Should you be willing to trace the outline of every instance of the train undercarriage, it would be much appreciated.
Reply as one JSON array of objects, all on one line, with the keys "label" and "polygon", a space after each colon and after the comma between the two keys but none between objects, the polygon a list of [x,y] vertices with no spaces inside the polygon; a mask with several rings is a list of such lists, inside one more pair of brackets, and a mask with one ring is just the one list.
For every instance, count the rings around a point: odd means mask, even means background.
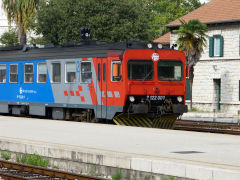
[{"label": "train undercarriage", "polygon": [[[118,124],[116,125],[129,126],[142,127],[155,128],[172,129],[178,117],[187,111],[187,106],[182,103],[182,99],[179,98],[180,96],[143,96],[128,96],[126,104],[124,108],[123,107],[123,112],[116,112],[115,116],[110,120],[105,119],[97,118],[93,109],[58,107],[47,107],[42,110],[42,114],[38,114],[56,120],[66,120],[84,122],[108,122]],[[25,105],[11,105],[7,107],[9,108],[8,113],[13,115],[20,116],[24,116],[33,115],[31,112],[31,106]],[[40,105],[37,109],[38,109],[38,113],[41,111]]]}]

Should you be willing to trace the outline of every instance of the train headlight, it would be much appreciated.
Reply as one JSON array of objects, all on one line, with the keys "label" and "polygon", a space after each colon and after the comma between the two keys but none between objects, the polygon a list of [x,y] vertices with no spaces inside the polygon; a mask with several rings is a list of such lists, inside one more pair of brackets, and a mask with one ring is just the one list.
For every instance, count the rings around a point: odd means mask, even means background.
[{"label": "train headlight", "polygon": [[151,43],[148,43],[147,46],[150,50],[153,46]]},{"label": "train headlight", "polygon": [[180,96],[178,96],[177,99],[178,102],[182,102],[183,100],[184,99]]},{"label": "train headlight", "polygon": [[130,102],[134,102],[135,100],[134,96],[129,96],[129,100]]},{"label": "train headlight", "polygon": [[157,46],[160,50],[161,49],[163,48],[163,45],[159,43]]}]

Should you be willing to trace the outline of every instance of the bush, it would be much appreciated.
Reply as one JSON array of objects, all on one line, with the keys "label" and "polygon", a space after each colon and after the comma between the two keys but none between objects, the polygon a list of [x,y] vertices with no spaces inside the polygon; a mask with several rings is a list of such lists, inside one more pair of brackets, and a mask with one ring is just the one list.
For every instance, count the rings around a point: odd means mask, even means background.
[{"label": "bush", "polygon": [[32,37],[29,42],[31,43],[29,44],[36,45],[45,45],[51,42],[47,41],[42,37],[35,37],[37,38]]},{"label": "bush", "polygon": [[113,180],[120,180],[122,178],[122,174],[120,169],[117,169],[116,172],[116,174],[113,174],[112,177]]},{"label": "bush", "polygon": [[18,39],[17,34],[15,29],[11,29],[7,32],[3,33],[3,34],[0,38],[0,43],[5,46],[14,46],[18,45]]},{"label": "bush", "polygon": [[46,168],[48,166],[49,162],[48,160],[44,158],[37,154],[22,154],[24,155],[19,155],[16,157],[16,161],[19,163],[21,163],[31,165],[38,166]]},{"label": "bush", "polygon": [[9,160],[11,158],[11,154],[8,152],[1,151],[1,158],[5,160]]}]

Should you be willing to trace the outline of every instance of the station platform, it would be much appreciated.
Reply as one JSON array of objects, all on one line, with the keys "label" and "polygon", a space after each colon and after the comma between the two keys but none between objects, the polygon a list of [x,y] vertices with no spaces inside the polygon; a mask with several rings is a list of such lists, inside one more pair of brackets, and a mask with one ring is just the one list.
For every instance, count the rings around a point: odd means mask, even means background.
[{"label": "station platform", "polygon": [[236,116],[234,116],[231,114],[222,113],[218,112],[215,113],[211,112],[187,112],[189,113],[184,113],[181,117],[182,120],[199,121],[213,122],[228,123],[233,123],[240,124],[240,117]]},{"label": "station platform", "polygon": [[[189,179],[212,180],[240,180],[240,136],[217,134],[193,132],[171,130],[144,128],[128,127],[112,125],[83,123],[77,122],[59,121],[42,119],[0,116],[0,149],[21,153],[35,153],[47,157],[51,160],[52,165],[60,167],[64,169],[70,169],[74,171],[84,171],[79,163],[93,164],[108,167],[113,167],[128,170],[143,172],[154,175],[158,174]],[[71,165],[68,161],[72,161]],[[140,177],[135,179],[142,179]]]}]

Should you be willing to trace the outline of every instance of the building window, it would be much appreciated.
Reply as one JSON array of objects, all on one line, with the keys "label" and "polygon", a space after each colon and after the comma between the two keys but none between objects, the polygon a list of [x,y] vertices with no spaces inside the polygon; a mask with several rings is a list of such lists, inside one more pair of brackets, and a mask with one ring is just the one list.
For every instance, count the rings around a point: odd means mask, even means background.
[{"label": "building window", "polygon": [[18,81],[18,65],[16,64],[10,64],[10,71],[9,72],[10,76],[9,74],[10,78],[10,83],[17,83]]},{"label": "building window", "polygon": [[65,72],[66,72],[65,76],[66,80],[67,83],[71,83],[75,82],[76,78],[76,63],[72,62],[67,62],[66,64],[66,68]]},{"label": "building window", "polygon": [[240,54],[240,34],[239,36],[239,56]]},{"label": "building window", "polygon": [[212,57],[223,57],[223,45],[224,41],[223,40],[223,36],[219,35],[215,35],[209,38],[209,56]]},{"label": "building window", "polygon": [[38,66],[38,83],[46,83],[47,79],[47,67],[46,63],[39,63]]},{"label": "building window", "polygon": [[6,65],[4,64],[0,64],[0,83],[6,83]]},{"label": "building window", "polygon": [[55,83],[60,83],[61,81],[61,64],[59,63],[52,63],[52,82]]},{"label": "building window", "polygon": [[239,81],[239,102],[240,100],[240,79]]},{"label": "building window", "polygon": [[33,64],[24,64],[24,82],[27,83],[33,83],[34,76],[33,71]]},{"label": "building window", "polygon": [[91,83],[92,79],[91,64],[91,62],[81,62],[81,82],[86,83]]}]

